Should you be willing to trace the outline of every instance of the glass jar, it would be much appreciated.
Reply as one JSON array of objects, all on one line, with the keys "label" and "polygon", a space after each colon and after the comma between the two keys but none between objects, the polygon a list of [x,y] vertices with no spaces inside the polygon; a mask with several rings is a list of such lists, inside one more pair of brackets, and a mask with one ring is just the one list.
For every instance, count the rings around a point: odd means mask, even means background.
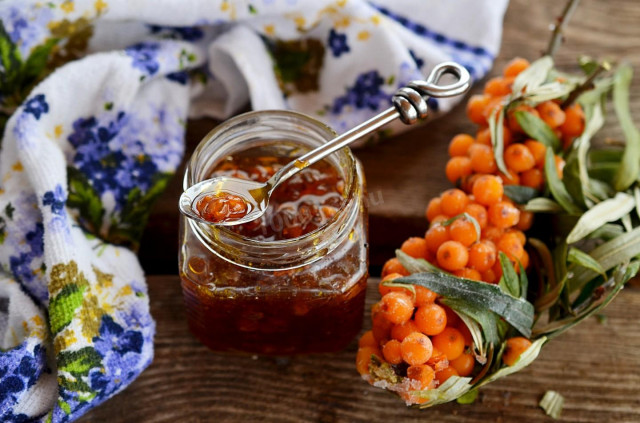
[{"label": "glass jar", "polygon": [[[347,147],[326,159],[342,178],[344,185],[341,190],[343,201],[333,216],[315,230],[292,239],[262,240],[246,237],[227,227],[207,225],[183,216],[181,220],[179,267],[189,326],[195,336],[212,350],[282,355],[338,351],[346,346],[361,329],[368,272],[367,212],[364,200],[365,183],[361,166]],[[208,134],[197,147],[187,166],[184,179],[184,189],[211,176],[217,164],[235,154],[257,148],[275,157],[295,158],[337,136],[329,127],[305,115],[288,111],[258,111],[244,114],[224,122]]]}]

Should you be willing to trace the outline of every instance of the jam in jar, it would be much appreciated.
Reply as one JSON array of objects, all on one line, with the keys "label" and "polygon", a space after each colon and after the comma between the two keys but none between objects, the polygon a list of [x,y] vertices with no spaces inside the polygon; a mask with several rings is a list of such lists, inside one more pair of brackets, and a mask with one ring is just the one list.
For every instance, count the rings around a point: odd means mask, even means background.
[{"label": "jam in jar", "polygon": [[[236,226],[213,226],[183,217],[181,225],[180,273],[190,329],[198,339],[214,350],[284,355],[336,351],[345,347],[361,328],[367,277],[367,216],[363,197],[365,189],[361,166],[346,148],[298,173],[274,189],[265,214],[259,219]],[[335,136],[329,128],[305,115],[282,111],[248,113],[225,122],[208,134],[195,151],[185,174],[184,188],[214,176],[230,176],[264,182],[286,164]],[[201,217],[211,214],[209,221],[243,213],[235,198],[211,196],[199,199],[196,206]]]}]

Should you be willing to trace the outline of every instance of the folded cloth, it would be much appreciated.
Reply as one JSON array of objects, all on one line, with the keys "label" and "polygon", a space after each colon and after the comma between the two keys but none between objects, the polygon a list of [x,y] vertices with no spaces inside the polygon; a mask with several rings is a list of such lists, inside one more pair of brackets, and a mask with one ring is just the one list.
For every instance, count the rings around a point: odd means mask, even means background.
[{"label": "folded cloth", "polygon": [[[506,0],[459,0],[448,2],[429,0],[256,0],[252,2],[236,0],[68,0],[64,1],[6,0],[0,3],[0,123],[4,128],[0,157],[0,416],[2,422],[45,421],[71,421],[128,386],[152,360],[154,330],[143,272],[134,254],[152,202],[161,192],[183,156],[185,123],[189,115],[226,118],[250,103],[252,109],[293,109],[310,114],[342,132],[389,106],[391,94],[410,80],[419,78],[437,63],[451,59],[465,65],[475,79],[483,76],[490,67],[498,49]],[[447,111],[456,100],[429,101],[432,110]]]}]

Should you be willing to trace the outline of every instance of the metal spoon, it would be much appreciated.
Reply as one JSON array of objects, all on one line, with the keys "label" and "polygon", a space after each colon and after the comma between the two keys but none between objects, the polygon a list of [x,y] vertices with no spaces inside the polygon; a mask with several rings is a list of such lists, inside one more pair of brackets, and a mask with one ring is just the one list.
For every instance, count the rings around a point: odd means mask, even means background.
[{"label": "metal spoon", "polygon": [[[231,177],[221,176],[199,182],[185,190],[179,199],[179,209],[186,216],[202,223],[225,226],[238,225],[257,219],[265,213],[271,195],[278,185],[300,171],[348,145],[354,141],[370,134],[398,117],[406,124],[414,124],[420,118],[426,118],[428,111],[426,97],[450,97],[465,93],[469,88],[471,83],[470,76],[466,69],[457,63],[445,62],[436,66],[425,81],[413,81],[396,92],[392,98],[393,106],[376,116],[291,162],[286,165],[265,182],[259,182]],[[247,203],[247,214],[237,219],[213,222],[203,219],[195,208],[197,202],[203,195],[216,195],[227,193],[241,197]],[[440,78],[446,74],[452,74],[457,80],[449,85],[438,85]]]}]

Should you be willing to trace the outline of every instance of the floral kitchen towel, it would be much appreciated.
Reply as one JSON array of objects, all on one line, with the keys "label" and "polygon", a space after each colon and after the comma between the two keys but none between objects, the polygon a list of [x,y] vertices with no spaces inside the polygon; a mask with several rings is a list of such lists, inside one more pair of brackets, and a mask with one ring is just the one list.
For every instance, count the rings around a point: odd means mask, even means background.
[{"label": "floral kitchen towel", "polygon": [[[0,3],[0,127],[3,131],[0,161],[0,422],[71,421],[126,387],[152,361],[154,324],[150,315],[146,284],[135,253],[151,204],[160,193],[182,158],[186,117],[206,115],[224,119],[249,104],[254,109],[295,109],[316,117],[342,132],[389,106],[390,95],[409,80],[419,78],[439,62],[452,59],[465,65],[475,79],[486,74],[497,52],[506,0],[370,0],[71,0],[61,1],[5,0]],[[430,101],[431,110],[447,111],[455,100]]]}]

